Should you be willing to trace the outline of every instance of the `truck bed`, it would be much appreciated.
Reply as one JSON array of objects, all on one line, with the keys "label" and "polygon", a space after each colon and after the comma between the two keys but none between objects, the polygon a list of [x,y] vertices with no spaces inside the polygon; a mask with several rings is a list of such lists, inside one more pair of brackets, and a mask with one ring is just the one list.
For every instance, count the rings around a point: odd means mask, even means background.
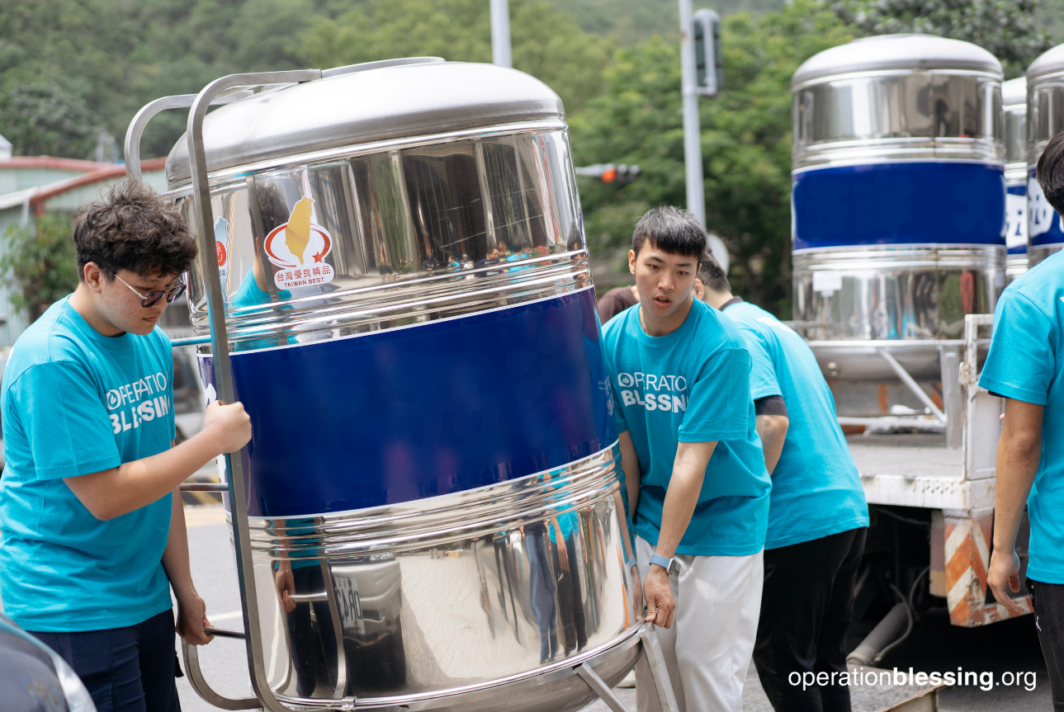
[{"label": "truck bed", "polygon": [[950,449],[945,446],[945,435],[931,434],[892,434],[888,435],[854,435],[847,438],[851,452],[861,478],[869,504],[895,505],[937,509],[963,510],[993,506],[994,479],[965,481],[961,448]]}]

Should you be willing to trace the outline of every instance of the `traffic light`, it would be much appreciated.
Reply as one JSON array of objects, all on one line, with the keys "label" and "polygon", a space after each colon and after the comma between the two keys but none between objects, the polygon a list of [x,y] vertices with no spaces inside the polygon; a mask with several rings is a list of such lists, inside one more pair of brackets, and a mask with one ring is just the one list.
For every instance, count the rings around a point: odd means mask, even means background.
[{"label": "traffic light", "polygon": [[708,9],[701,9],[694,13],[692,21],[696,69],[696,92],[705,96],[715,96],[723,89],[724,83],[723,58],[720,37],[720,19],[716,12]]},{"label": "traffic light", "polygon": [[640,173],[639,165],[613,164],[595,164],[590,166],[574,168],[576,175],[595,178],[606,184],[623,184],[630,183],[637,179]]}]

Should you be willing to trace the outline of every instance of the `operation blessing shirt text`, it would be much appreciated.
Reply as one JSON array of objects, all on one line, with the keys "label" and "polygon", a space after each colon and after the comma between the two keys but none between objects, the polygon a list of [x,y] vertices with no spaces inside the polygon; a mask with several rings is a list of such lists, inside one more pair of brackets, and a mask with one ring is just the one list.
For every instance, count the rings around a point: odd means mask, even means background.
[{"label": "operation blessing shirt text", "polygon": [[[687,380],[682,376],[646,374],[639,372],[617,374],[618,389],[624,406],[641,405],[648,411],[658,410],[672,413],[687,412]],[[650,393],[651,388],[656,392]],[[667,393],[660,393],[663,389]]]}]

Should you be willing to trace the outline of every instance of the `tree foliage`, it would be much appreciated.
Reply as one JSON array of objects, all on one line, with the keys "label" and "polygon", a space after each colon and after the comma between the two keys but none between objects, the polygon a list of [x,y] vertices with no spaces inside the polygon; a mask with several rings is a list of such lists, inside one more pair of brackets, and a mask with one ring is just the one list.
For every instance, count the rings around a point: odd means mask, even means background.
[{"label": "tree foliage", "polygon": [[1017,76],[1023,73],[1029,63],[1050,46],[1050,41],[1042,20],[1037,16],[1040,0],[828,0],[831,8],[843,21],[854,26],[858,33],[868,35],[916,32],[969,41],[988,50],[1002,61],[1008,76]]},{"label": "tree foliage", "polygon": [[17,85],[7,93],[0,96],[0,125],[3,129],[4,135],[22,155],[84,156],[95,146],[100,120],[88,108],[81,99],[69,95],[56,85]]},{"label": "tree foliage", "polygon": [[[701,137],[708,228],[724,239],[733,258],[731,276],[736,291],[786,316],[790,308],[790,223],[791,109],[790,78],[800,63],[815,53],[852,39],[850,31],[830,12],[807,0],[799,0],[780,11],[756,17],[738,13],[723,20],[725,89],[717,98],[700,100]],[[616,253],[618,270],[625,269],[620,260],[636,220],[645,209],[661,204],[686,205],[678,46],[654,39],[619,52],[606,76],[606,92],[570,119],[575,160],[579,164],[610,162],[640,164],[642,171],[639,181],[621,187],[582,181],[580,188],[589,243],[596,254]]]},{"label": "tree foliage", "polygon": [[69,218],[57,215],[45,215],[38,219],[35,226],[22,227],[14,224],[9,226],[4,237],[4,252],[0,257],[0,278],[12,292],[10,299],[12,306],[19,311],[26,310],[31,322],[36,320],[52,303],[72,292],[78,285],[77,265]]},{"label": "tree foliage", "polygon": [[[557,8],[574,15],[583,30],[598,34],[615,36],[622,45],[631,46],[658,34],[668,42],[679,41],[679,12],[677,0],[550,0]],[[695,11],[702,8],[712,9],[722,16],[744,12],[755,14],[778,11],[786,4],[786,0],[692,0],[692,6]]]},{"label": "tree foliage", "polygon": [[[69,109],[84,107],[86,124],[104,129],[121,141],[130,120],[140,107],[159,96],[197,92],[216,78],[230,73],[330,66],[405,56],[435,54],[452,60],[491,61],[489,0],[5,0],[0,3],[0,102],[43,85]],[[542,0],[510,0],[514,64],[549,83],[573,111],[601,90],[601,74],[609,59],[613,40],[581,30],[575,17]],[[166,155],[184,130],[186,112],[168,111],[153,119],[142,141],[142,156]],[[89,150],[74,133],[48,150],[55,155],[84,158]],[[22,143],[0,116],[0,132],[12,140],[17,155],[38,151],[38,144]]]},{"label": "tree foliage", "polygon": [[[484,0],[375,0],[359,4],[336,20],[320,16],[314,19],[312,29],[302,37],[309,61],[316,66],[335,66],[395,57],[426,55],[459,61],[492,62],[490,4]],[[600,91],[602,75],[610,57],[612,41],[582,31],[572,16],[559,12],[546,2],[531,0],[510,0],[511,45],[514,67],[540,78],[558,93],[569,111],[579,108]]]}]

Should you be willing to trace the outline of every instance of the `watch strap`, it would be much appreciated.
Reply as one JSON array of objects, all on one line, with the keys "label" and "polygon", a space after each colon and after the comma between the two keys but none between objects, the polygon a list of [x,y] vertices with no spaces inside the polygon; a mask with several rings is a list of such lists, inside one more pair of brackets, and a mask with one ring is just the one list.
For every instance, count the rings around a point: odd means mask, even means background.
[{"label": "watch strap", "polygon": [[671,573],[671,565],[674,560],[657,554],[653,554],[650,558],[649,564],[656,564],[665,569],[667,573]]}]

